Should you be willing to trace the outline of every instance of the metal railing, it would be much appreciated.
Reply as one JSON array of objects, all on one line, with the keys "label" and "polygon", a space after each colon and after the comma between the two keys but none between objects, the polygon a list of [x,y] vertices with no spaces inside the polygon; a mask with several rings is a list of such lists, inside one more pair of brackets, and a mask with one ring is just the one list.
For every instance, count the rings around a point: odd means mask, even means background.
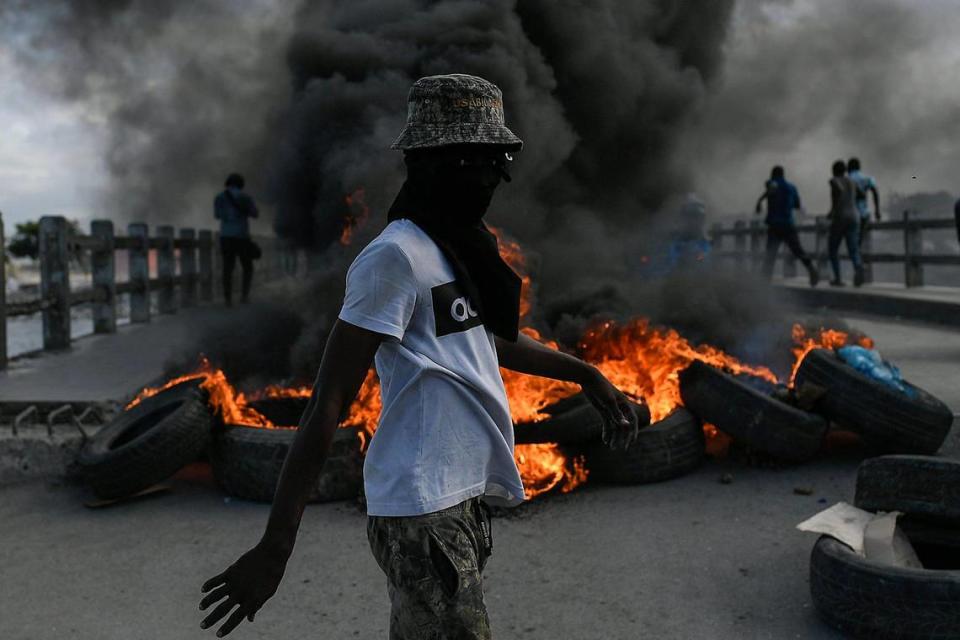
[{"label": "metal railing", "polygon": [[[914,211],[904,211],[900,220],[869,222],[861,247],[861,254],[864,264],[865,282],[873,282],[873,265],[884,263],[901,263],[903,267],[903,284],[908,288],[924,286],[924,267],[928,265],[945,265],[960,266],[960,254],[924,253],[924,231],[949,229],[953,233],[957,225],[951,218],[922,219]],[[714,224],[710,233],[713,244],[713,255],[733,259],[738,266],[759,269],[765,258],[765,225],[759,220],[737,220],[730,226]],[[810,255],[822,270],[826,269],[828,260],[827,247],[829,232],[829,220],[824,216],[817,216],[812,224],[797,225],[797,233],[814,233],[814,247]],[[902,233],[903,252],[875,252],[873,248],[877,232],[892,232]],[[777,260],[783,260],[783,276],[788,279],[797,276],[797,260],[785,247],[778,253]],[[734,247],[731,251],[725,247],[725,238],[733,238]]]},{"label": "metal railing", "polygon": [[[39,296],[25,301],[7,303],[6,297],[5,248],[3,222],[0,216],[0,370],[8,363],[7,338],[7,317],[41,313],[44,350],[68,349],[71,342],[71,307],[90,303],[92,310],[94,334],[113,334],[117,328],[117,297],[129,293],[129,318],[131,323],[150,323],[152,313],[151,294],[156,291],[158,314],[174,314],[179,307],[192,307],[202,302],[213,302],[217,296],[222,266],[216,246],[219,235],[211,231],[182,228],[177,234],[173,226],[163,225],[155,227],[155,235],[151,236],[147,223],[128,224],[126,236],[116,235],[111,220],[92,220],[89,235],[75,234],[64,216],[45,216],[39,220],[38,257],[40,272]],[[275,238],[255,237],[263,252],[262,266],[257,271],[259,279],[270,278],[281,270]],[[91,287],[71,290],[70,262],[89,256]],[[117,283],[116,251],[127,252],[128,280]],[[151,277],[151,263],[155,264],[156,277]]]}]

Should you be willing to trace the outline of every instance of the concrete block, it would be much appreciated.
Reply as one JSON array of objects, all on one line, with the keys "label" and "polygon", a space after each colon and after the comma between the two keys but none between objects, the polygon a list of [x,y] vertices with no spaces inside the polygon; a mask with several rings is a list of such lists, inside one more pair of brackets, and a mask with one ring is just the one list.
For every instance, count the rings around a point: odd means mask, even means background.
[{"label": "concrete block", "polygon": [[15,436],[10,426],[0,426],[0,486],[31,479],[62,477],[69,474],[73,469],[78,455],[83,443],[83,438],[77,430],[69,426],[57,425],[50,436],[46,424],[22,425]]}]

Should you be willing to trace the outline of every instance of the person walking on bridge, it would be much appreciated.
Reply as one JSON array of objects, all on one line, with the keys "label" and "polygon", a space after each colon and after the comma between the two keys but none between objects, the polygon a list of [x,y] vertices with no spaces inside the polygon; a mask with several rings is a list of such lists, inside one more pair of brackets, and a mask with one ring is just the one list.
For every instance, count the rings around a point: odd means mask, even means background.
[{"label": "person walking on bridge", "polygon": [[856,182],[846,175],[847,169],[846,165],[841,159],[832,165],[832,177],[830,181],[831,198],[830,223],[828,242],[828,251],[834,277],[830,286],[845,286],[842,278],[839,257],[839,249],[841,241],[845,241],[849,256],[854,267],[854,285],[858,287],[863,283],[864,275],[860,252],[860,214],[856,202],[861,192]]},{"label": "person walking on bridge", "polygon": [[390,638],[396,640],[429,638],[488,639],[490,630],[482,589],[482,572],[493,549],[489,505],[512,506],[524,501],[524,491],[513,454],[513,426],[499,367],[577,383],[604,418],[604,440],[612,445],[629,445],[637,436],[637,419],[628,400],[594,367],[519,333],[520,279],[500,256],[497,240],[482,220],[500,180],[510,181],[507,165],[523,143],[504,123],[501,91],[492,83],[474,76],[457,74],[420,78],[409,92],[407,125],[392,146],[403,151],[408,175],[388,214],[388,226],[357,257],[348,271],[343,307],[327,341],[310,400],[284,464],[266,530],[258,544],[203,587],[202,609],[221,601],[200,625],[206,628],[226,618],[217,635],[224,635],[253,615],[277,590],[293,548],[307,495],[322,468],[340,416],[354,399],[374,358],[381,385],[382,411],[364,463],[368,541],[386,580],[391,603]]},{"label": "person walking on bridge", "polygon": [[866,194],[872,193],[875,220],[879,222],[881,219],[879,195],[876,180],[872,177],[862,172],[860,160],[856,157],[851,157],[847,164],[848,175],[858,187],[856,203],[859,214],[860,227],[859,232],[859,243],[861,247],[870,222],[870,212]]},{"label": "person walking on bridge", "polygon": [[245,180],[239,173],[230,173],[225,182],[225,189],[214,198],[214,217],[220,221],[220,240],[222,259],[222,278],[224,298],[227,306],[232,306],[232,277],[236,262],[239,258],[242,270],[241,302],[246,303],[249,298],[253,275],[253,260],[258,257],[259,250],[250,238],[249,219],[258,217],[258,210],[253,199],[243,191]]},{"label": "person walking on bridge", "polygon": [[763,273],[768,279],[772,278],[776,257],[781,243],[785,243],[792,253],[807,268],[810,285],[816,287],[820,277],[817,267],[805,252],[800,242],[793,213],[798,210],[802,211],[799,194],[794,184],[786,180],[783,166],[772,167],[770,179],[765,183],[764,191],[758,199],[755,210],[758,215],[762,212],[762,204],[766,199],[767,211],[766,219],[767,231],[766,251],[763,266]]}]

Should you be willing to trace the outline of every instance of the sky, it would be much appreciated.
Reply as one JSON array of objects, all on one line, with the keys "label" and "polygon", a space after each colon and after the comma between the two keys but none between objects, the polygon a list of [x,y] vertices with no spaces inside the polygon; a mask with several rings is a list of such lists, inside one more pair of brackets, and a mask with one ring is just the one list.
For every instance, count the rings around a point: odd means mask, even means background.
[{"label": "sky", "polygon": [[[821,214],[827,207],[829,166],[836,159],[859,154],[868,173],[875,174],[885,198],[894,192],[960,190],[960,149],[955,142],[960,131],[960,43],[956,36],[960,22],[960,0],[741,0],[735,12],[720,79],[703,99],[700,117],[682,134],[677,151],[690,168],[698,193],[720,214],[750,210],[772,165],[781,163],[799,187],[808,211]],[[97,216],[98,202],[109,180],[106,168],[107,126],[87,107],[64,101],[23,80],[9,51],[0,38],[0,85],[6,89],[0,108],[0,207],[9,236],[14,223],[54,213],[85,221]]]}]

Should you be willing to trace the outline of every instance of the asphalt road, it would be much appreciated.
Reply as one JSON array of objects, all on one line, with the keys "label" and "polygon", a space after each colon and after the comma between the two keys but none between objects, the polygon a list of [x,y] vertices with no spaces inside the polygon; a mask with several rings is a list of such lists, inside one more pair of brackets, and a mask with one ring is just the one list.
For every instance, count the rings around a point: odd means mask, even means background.
[{"label": "asphalt road", "polygon": [[[816,537],[796,531],[794,525],[835,502],[852,499],[856,467],[864,452],[840,446],[808,465],[778,470],[750,469],[732,459],[707,462],[699,471],[668,483],[630,487],[587,486],[571,494],[533,502],[494,522],[494,553],[486,574],[487,600],[495,637],[532,639],[839,638],[815,617],[808,591],[808,557]],[[199,629],[199,586],[257,540],[267,515],[267,506],[226,499],[216,489],[205,466],[197,464],[174,479],[172,492],[101,510],[85,509],[80,488],[33,483],[0,490],[0,638],[11,640],[62,638],[101,640],[138,638],[180,640],[214,636]],[[389,606],[384,581],[366,546],[364,514],[355,504],[310,506],[284,584],[251,625],[244,624],[231,638],[386,638]],[[949,330],[864,320],[851,320],[876,338],[882,353],[899,364],[906,377],[942,396],[956,411],[960,406],[956,372],[960,357],[960,334]],[[794,488],[812,488],[812,496],[795,495]],[[731,485],[717,482],[723,473],[733,474]],[[957,452],[955,432],[946,452]]]}]

